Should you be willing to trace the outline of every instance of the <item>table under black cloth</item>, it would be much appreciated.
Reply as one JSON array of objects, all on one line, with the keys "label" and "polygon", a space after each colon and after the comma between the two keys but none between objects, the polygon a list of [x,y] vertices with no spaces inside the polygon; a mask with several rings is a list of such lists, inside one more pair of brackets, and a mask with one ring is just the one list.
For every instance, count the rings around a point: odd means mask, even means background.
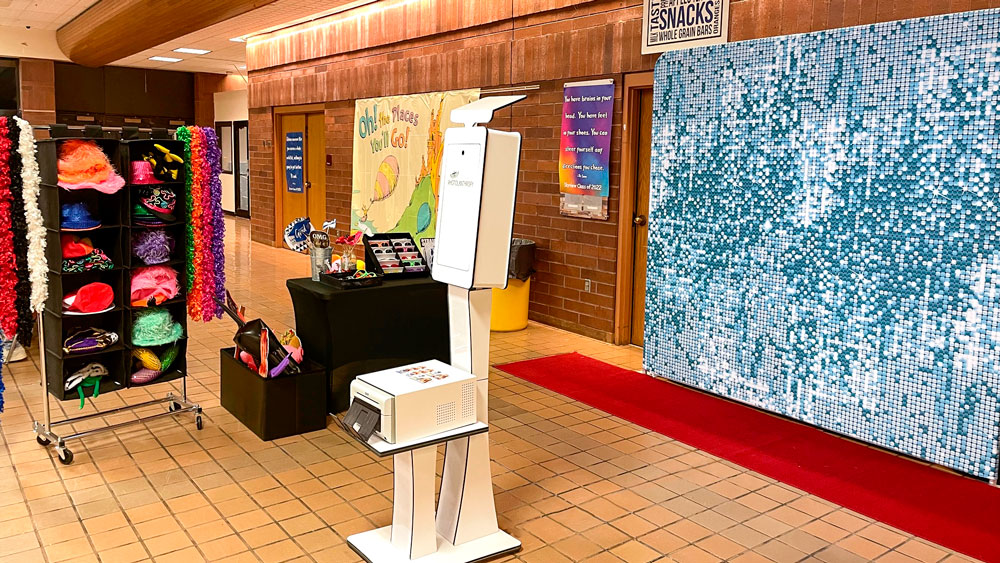
[{"label": "table under black cloth", "polygon": [[349,407],[351,382],[357,375],[430,359],[450,362],[450,351],[446,285],[426,277],[395,280],[386,279],[381,286],[368,288],[342,289],[306,278],[286,280],[293,304],[297,331],[308,358],[326,366],[329,380],[327,406],[329,413],[342,412]]}]

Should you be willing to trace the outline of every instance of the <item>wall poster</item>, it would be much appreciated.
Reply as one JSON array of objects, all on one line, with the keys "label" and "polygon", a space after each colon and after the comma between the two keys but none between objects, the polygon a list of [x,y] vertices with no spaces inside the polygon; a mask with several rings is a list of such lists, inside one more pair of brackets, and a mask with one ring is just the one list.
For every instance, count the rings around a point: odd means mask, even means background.
[{"label": "wall poster", "polygon": [[285,147],[285,160],[286,188],[288,192],[297,193],[302,193],[304,184],[303,179],[303,150],[304,136],[303,132],[290,132],[286,134]]},{"label": "wall poster", "polygon": [[729,8],[730,0],[644,0],[643,7],[642,54],[652,54],[672,50],[724,43],[728,41]]},{"label": "wall poster", "polygon": [[353,151],[353,180],[351,230],[359,229],[371,234],[389,232],[409,232],[415,240],[435,237],[440,162],[443,149],[443,135],[446,128],[461,125],[450,121],[450,114],[453,109],[479,99],[479,89],[463,90],[356,100]]},{"label": "wall poster", "polygon": [[612,79],[568,84],[564,85],[564,98],[559,159],[560,205],[560,214],[582,218],[608,220],[609,176],[611,133],[614,98],[614,85]]}]

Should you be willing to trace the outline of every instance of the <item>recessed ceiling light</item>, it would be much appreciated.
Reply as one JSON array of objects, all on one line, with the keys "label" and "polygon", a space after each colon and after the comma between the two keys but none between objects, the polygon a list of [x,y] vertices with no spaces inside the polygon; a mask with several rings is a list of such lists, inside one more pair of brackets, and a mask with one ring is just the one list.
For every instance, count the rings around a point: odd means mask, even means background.
[{"label": "recessed ceiling light", "polygon": [[166,62],[173,63],[182,61],[184,59],[178,58],[158,56],[154,56],[149,58],[149,60],[153,61]]},{"label": "recessed ceiling light", "polygon": [[233,37],[235,38],[230,38],[230,41],[235,42],[245,42],[245,38],[243,37]]},{"label": "recessed ceiling light", "polygon": [[240,70],[246,70],[247,68],[248,67],[244,64],[245,65],[239,65],[238,68]]},{"label": "recessed ceiling light", "polygon": [[178,48],[173,50],[174,52],[188,54],[198,55],[202,55],[212,52],[209,50],[190,48]]}]

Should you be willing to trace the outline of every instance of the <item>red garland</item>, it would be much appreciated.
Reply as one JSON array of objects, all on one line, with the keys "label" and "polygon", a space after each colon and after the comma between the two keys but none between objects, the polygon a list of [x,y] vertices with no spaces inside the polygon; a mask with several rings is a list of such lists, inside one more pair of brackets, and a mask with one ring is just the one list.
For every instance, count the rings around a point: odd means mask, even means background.
[{"label": "red garland", "polygon": [[9,132],[7,117],[0,117],[0,328],[7,339],[15,337],[18,326],[18,319],[15,304],[17,279],[15,258],[13,244],[12,214],[11,173],[9,164],[11,155],[12,144],[8,136]]},{"label": "red garland", "polygon": [[201,301],[202,313],[200,321],[207,322],[211,321],[215,308],[213,299],[215,283],[214,276],[215,270],[214,257],[211,251],[211,247],[214,235],[212,209],[211,205],[212,197],[211,183],[212,168],[205,129],[199,129],[199,142],[201,162],[202,194],[200,217],[204,234],[202,240],[203,246],[197,250],[201,255],[201,266],[202,270],[199,274],[202,292]]},{"label": "red garland", "polygon": [[192,286],[188,292],[188,312],[191,318],[197,320],[201,319],[203,311],[202,304],[203,290],[204,292],[202,274],[204,267],[202,263],[203,255],[201,251],[204,244],[204,235],[202,219],[202,191],[206,185],[201,161],[204,156],[202,146],[203,134],[199,127],[191,127],[191,167],[193,178],[191,185],[191,191],[192,209],[188,210],[191,215],[191,222],[193,226],[193,244],[194,252],[192,258],[194,266],[194,276]]}]

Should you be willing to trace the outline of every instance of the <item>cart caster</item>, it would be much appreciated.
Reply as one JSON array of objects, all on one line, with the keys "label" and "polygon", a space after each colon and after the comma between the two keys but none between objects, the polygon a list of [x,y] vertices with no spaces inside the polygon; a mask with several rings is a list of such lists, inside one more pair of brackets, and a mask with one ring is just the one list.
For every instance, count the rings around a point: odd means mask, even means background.
[{"label": "cart caster", "polygon": [[39,445],[44,446],[48,446],[51,442],[50,440],[46,438],[41,435],[36,435],[36,440]]},{"label": "cart caster", "polygon": [[171,402],[168,408],[169,412],[173,412],[177,411],[181,409],[181,405],[179,403],[175,402]]},{"label": "cart caster", "polygon": [[203,422],[202,418],[199,414],[196,418],[196,427],[199,431],[203,429]]},{"label": "cart caster", "polygon": [[68,465],[72,463],[74,458],[73,453],[69,450],[65,448],[58,448],[57,451],[59,461],[64,465]]}]

